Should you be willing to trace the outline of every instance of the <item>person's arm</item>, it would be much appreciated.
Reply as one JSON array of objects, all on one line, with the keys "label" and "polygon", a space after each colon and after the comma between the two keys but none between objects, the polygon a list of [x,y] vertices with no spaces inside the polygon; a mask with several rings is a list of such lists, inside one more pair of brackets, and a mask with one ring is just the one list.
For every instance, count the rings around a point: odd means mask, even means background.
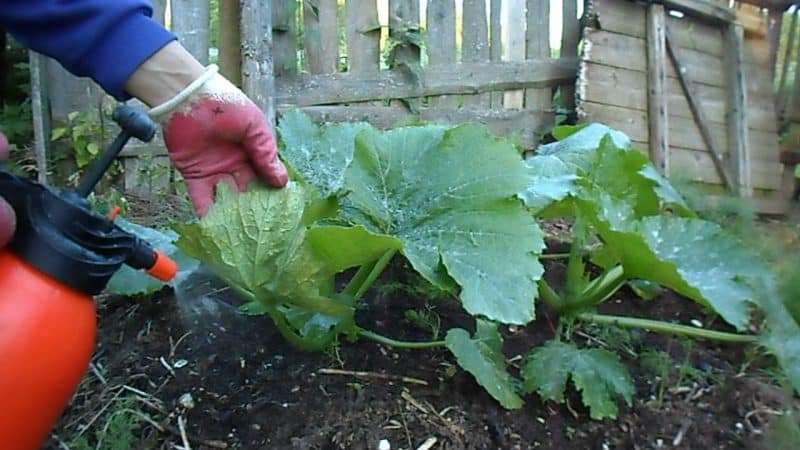
[{"label": "person's arm", "polygon": [[0,0],[0,25],[25,46],[55,59],[73,74],[92,78],[108,93],[121,101],[137,94],[125,91],[125,84],[141,65],[177,37],[151,18],[153,8],[149,0]]}]

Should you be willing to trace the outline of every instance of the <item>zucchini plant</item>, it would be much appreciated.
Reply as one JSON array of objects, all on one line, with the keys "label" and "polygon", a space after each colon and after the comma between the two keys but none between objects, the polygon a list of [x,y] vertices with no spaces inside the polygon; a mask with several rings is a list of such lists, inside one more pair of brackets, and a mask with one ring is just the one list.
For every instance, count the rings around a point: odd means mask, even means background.
[{"label": "zucchini plant", "polygon": [[[278,127],[284,158],[294,178],[283,190],[259,186],[237,195],[221,184],[215,204],[203,219],[174,226],[180,237],[175,244],[191,256],[204,262],[249,302],[242,307],[247,314],[268,314],[285,338],[300,349],[321,350],[340,337],[369,339],[403,348],[444,347],[505,408],[521,408],[524,395],[535,392],[546,399],[562,402],[569,381],[579,390],[592,418],[617,417],[619,399],[631,403],[634,390],[630,375],[615,353],[602,349],[578,347],[566,332],[529,352],[519,373],[512,373],[502,352],[501,325],[527,325],[535,319],[536,305],[542,300],[561,312],[561,323],[588,321],[764,346],[775,355],[796,389],[800,392],[800,331],[778,297],[771,268],[719,226],[697,218],[673,188],[623,134],[599,124],[556,128],[557,142],[543,146],[526,161],[512,141],[494,136],[482,125],[471,123],[455,126],[425,124],[380,131],[365,123],[317,124],[299,111],[284,115]],[[379,335],[354,318],[366,292],[396,254],[402,254],[419,274],[436,286],[457,295],[465,311],[476,318],[472,330],[447,329],[443,341],[406,342]],[[669,288],[709,308],[733,327],[734,332],[713,331],[641,318],[597,315],[595,305],[610,298],[625,282],[650,283]],[[548,217],[571,217],[575,222],[565,286],[549,286],[540,259],[546,246],[537,219]],[[760,309],[766,325],[761,335],[745,334],[754,319],[753,309]],[[352,268],[357,268],[344,288],[336,290],[335,277]],[[586,266],[590,263],[604,270],[593,279]],[[588,251],[587,242],[598,242]]]}]

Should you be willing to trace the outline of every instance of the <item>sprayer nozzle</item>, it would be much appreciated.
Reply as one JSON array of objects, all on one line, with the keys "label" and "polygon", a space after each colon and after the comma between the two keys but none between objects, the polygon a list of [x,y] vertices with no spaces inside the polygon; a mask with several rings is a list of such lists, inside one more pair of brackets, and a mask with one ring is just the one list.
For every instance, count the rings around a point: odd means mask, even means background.
[{"label": "sprayer nozzle", "polygon": [[160,251],[155,251],[155,262],[152,267],[147,270],[148,274],[162,281],[166,282],[172,280],[177,273],[178,267],[176,262],[168,256]]}]

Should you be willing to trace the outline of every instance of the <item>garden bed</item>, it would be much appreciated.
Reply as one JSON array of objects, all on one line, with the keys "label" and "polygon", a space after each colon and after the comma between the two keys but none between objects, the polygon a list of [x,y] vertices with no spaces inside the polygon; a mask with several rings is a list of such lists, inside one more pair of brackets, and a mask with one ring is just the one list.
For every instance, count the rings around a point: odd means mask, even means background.
[{"label": "garden bed", "polygon": [[[169,288],[152,299],[99,298],[100,339],[92,367],[46,448],[169,448],[186,443],[193,449],[379,449],[383,439],[394,449],[516,449],[693,448],[716,449],[767,448],[768,423],[797,402],[778,384],[778,371],[762,369],[763,360],[740,346],[697,341],[688,349],[684,341],[662,335],[611,328],[575,331],[584,346],[616,349],[635,380],[636,392],[632,408],[621,403],[618,420],[592,421],[574,389],[569,389],[567,405],[544,402],[532,395],[521,410],[508,411],[500,406],[467,372],[458,369],[453,357],[446,349],[402,351],[364,340],[325,352],[301,352],[288,345],[267,317],[246,317],[235,312],[237,298],[220,284],[212,302],[187,291],[178,302]],[[438,312],[442,330],[456,326],[469,328],[472,321],[455,300],[424,298],[430,287],[406,267],[405,259],[396,258],[366,299],[358,321],[374,324],[375,331],[402,340],[428,340],[432,331],[407,320],[407,310]],[[600,307],[600,312],[656,318],[688,324],[697,319],[709,328],[717,327],[696,303],[666,292],[656,301],[643,301],[626,288]],[[542,304],[534,322],[524,328],[504,327],[505,353],[509,359],[554,337],[556,318]],[[562,261],[546,261],[547,276],[558,284],[564,268]],[[209,280],[199,278],[194,284],[199,287]],[[215,289],[198,288],[207,294]]]}]

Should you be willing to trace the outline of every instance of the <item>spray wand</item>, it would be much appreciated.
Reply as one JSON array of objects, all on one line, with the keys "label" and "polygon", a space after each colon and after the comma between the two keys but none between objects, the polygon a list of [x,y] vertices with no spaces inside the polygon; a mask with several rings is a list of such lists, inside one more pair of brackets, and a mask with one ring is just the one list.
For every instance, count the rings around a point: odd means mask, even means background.
[{"label": "spray wand", "polygon": [[92,296],[100,293],[117,270],[124,264],[136,269],[146,270],[150,275],[165,281],[171,280],[177,272],[177,263],[137,236],[122,229],[114,223],[114,217],[105,217],[93,211],[87,198],[131,137],[147,142],[153,139],[157,126],[143,111],[124,105],[115,109],[112,118],[122,129],[111,145],[87,172],[77,188],[58,192],[46,186],[16,175],[0,167],[0,194],[13,208],[17,217],[16,231],[10,243],[0,251],[0,404],[0,442],[8,450],[32,450],[40,447],[70,400],[87,369],[93,354],[96,336],[96,311]]}]

